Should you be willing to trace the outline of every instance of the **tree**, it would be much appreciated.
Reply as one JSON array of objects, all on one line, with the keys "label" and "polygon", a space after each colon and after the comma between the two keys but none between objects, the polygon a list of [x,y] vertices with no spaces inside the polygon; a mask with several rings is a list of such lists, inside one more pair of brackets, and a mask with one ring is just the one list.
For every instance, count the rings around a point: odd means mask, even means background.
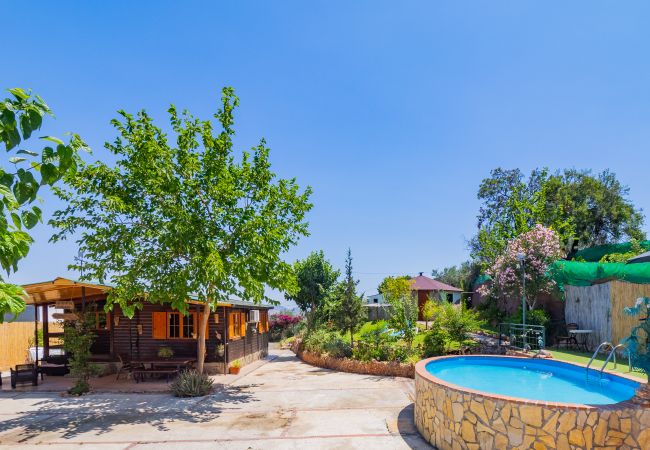
[{"label": "tree", "polygon": [[377,289],[379,293],[384,294],[388,287],[390,283],[391,283],[396,279],[410,280],[412,277],[408,275],[405,275],[401,276],[396,276],[398,277],[390,276],[386,277],[382,280]]},{"label": "tree", "polygon": [[[522,278],[525,272],[525,294],[529,310],[534,309],[538,296],[543,293],[551,293],[556,287],[555,283],[552,278],[548,276],[548,266],[562,256],[559,235],[552,230],[541,225],[536,225],[533,229],[510,241],[503,255],[499,256],[493,265],[488,269],[488,273],[492,278],[491,286],[484,285],[479,288],[479,292],[484,295],[492,294],[496,297],[507,295],[521,297],[524,292]],[[518,255],[524,255],[524,266],[523,271]]]},{"label": "tree", "polygon": [[[72,134],[67,144],[55,137],[47,136],[39,138],[52,144],[39,151],[31,150],[19,147],[21,143],[31,138],[33,133],[40,129],[44,116],[52,116],[52,112],[42,98],[20,88],[8,89],[12,96],[0,102],[0,138],[7,152],[11,154],[8,167],[0,167],[0,265],[8,275],[17,270],[19,261],[26,257],[33,240],[28,231],[41,221],[41,209],[35,205],[41,187],[54,185],[64,176],[75,172],[78,162],[78,150],[87,148],[78,135]],[[23,289],[15,285],[4,283],[0,276],[0,323],[4,322],[4,314],[12,314],[16,316],[24,310],[25,306]]]},{"label": "tree", "polygon": [[101,368],[90,362],[91,348],[96,336],[94,332],[95,320],[94,314],[83,311],[79,313],[79,319],[77,320],[66,322],[64,328],[64,347],[67,353],[72,355],[70,359],[70,372],[72,376],[76,378],[74,386],[70,388],[69,393],[76,395],[81,395],[89,391],[90,387],[88,381],[90,377],[99,373]]},{"label": "tree", "polygon": [[432,321],[436,315],[437,310],[439,306],[437,302],[430,296],[424,304],[422,308],[421,314],[425,321],[425,328],[428,329],[429,321]]},{"label": "tree", "polygon": [[386,298],[391,307],[391,312],[389,322],[391,326],[401,332],[410,349],[414,336],[418,314],[417,298],[412,293],[409,280],[403,277],[397,278],[389,278],[385,280],[385,284],[382,293]]},{"label": "tree", "polygon": [[[142,308],[143,300],[168,304],[182,312],[187,312],[189,299],[194,297],[201,305],[197,345],[198,372],[203,372],[206,333],[210,312],[232,295],[256,301],[269,300],[265,294],[265,287],[291,291],[298,287],[290,265],[283,261],[281,255],[307,234],[306,212],[311,208],[309,188],[301,192],[294,179],[278,179],[270,168],[269,151],[263,139],[252,151],[236,155],[233,150],[233,110],[239,104],[232,88],[223,88],[220,110],[215,114],[221,129],[215,136],[212,121],[196,119],[187,111],[180,116],[173,104],[169,109],[170,123],[175,139],[169,139],[144,110],[135,116],[119,110],[120,118],[112,121],[120,136],[104,146],[118,158],[114,168],[102,162],[81,166],[77,174],[68,178],[70,189],[57,189],[58,196],[70,204],[67,208],[56,212],[51,222],[58,230],[51,240],[57,241],[79,233],[79,245],[87,259],[83,268],[84,279],[110,279],[116,287],[109,292],[107,310],[117,303],[126,316],[133,316],[136,308]],[[77,263],[71,269],[81,269]]]},{"label": "tree", "polygon": [[508,241],[540,224],[553,229],[559,235],[564,254],[570,256],[576,249],[611,242],[615,242],[624,237],[641,239],[645,236],[642,230],[643,216],[628,199],[629,189],[621,184],[612,172],[606,171],[594,176],[588,171],[566,170],[552,174],[546,169],[534,169],[527,180],[519,169],[509,170],[498,168],[492,171],[490,177],[483,180],[479,188],[478,197],[482,202],[479,212],[477,233],[470,243],[471,255],[485,267],[492,264],[505,249]]},{"label": "tree", "polygon": [[293,268],[297,281],[298,288],[292,292],[287,293],[285,296],[288,300],[293,300],[307,318],[308,329],[311,330],[315,324],[319,310],[331,296],[332,290],[336,283],[340,273],[334,269],[330,262],[326,260],[323,251],[313,252],[306,258],[295,262]]},{"label": "tree", "polygon": [[345,278],[338,288],[338,305],[336,318],[339,328],[344,332],[349,332],[350,336],[350,345],[354,348],[354,333],[365,318],[365,314],[362,303],[362,296],[357,295],[356,288],[358,281],[354,280],[352,273],[352,262],[351,249],[348,250],[345,267]]}]

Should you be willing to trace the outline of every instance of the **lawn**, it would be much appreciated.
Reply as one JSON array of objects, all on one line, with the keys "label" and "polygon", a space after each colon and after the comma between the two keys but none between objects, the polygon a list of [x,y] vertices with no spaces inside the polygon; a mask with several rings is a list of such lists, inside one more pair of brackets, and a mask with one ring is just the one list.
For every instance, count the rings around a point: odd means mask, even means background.
[{"label": "lawn", "polygon": [[[554,359],[564,361],[577,363],[587,365],[592,355],[591,353],[586,353],[573,350],[557,350],[547,349],[552,355]],[[627,358],[619,358],[617,367],[615,369],[612,360],[607,364],[607,369],[614,372],[635,377],[644,382],[646,381],[645,376],[639,371],[628,372],[628,362]],[[598,362],[594,361],[591,367],[597,370],[600,370],[607,355],[599,354],[596,359]]]}]

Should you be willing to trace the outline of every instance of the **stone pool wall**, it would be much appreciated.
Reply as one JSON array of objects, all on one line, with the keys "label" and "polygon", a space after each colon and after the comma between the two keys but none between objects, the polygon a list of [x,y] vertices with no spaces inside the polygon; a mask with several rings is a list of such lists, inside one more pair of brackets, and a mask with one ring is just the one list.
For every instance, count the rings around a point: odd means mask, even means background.
[{"label": "stone pool wall", "polygon": [[489,395],[451,385],[430,375],[425,368],[430,359],[417,363],[415,370],[415,424],[422,436],[440,450],[453,449],[499,449],[650,449],[650,408],[643,408],[629,401],[596,407],[536,401],[524,401],[496,395]]}]

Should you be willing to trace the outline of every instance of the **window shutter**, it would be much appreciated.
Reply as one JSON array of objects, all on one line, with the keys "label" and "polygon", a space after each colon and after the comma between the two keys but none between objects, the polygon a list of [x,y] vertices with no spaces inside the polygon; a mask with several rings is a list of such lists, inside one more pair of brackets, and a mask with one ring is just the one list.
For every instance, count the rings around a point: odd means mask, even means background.
[{"label": "window shutter", "polygon": [[264,311],[264,318],[265,330],[263,331],[268,332],[269,330],[268,310],[266,311]]},{"label": "window shutter", "polygon": [[234,320],[235,316],[231,311],[228,315],[228,338],[232,338],[235,336],[234,331]]},{"label": "window shutter", "polygon": [[152,335],[154,339],[166,339],[167,335],[167,320],[165,312],[152,312]]},{"label": "window shutter", "polygon": [[245,312],[241,312],[241,317],[240,322],[241,330],[240,335],[242,336],[246,336],[247,318],[247,313]]}]

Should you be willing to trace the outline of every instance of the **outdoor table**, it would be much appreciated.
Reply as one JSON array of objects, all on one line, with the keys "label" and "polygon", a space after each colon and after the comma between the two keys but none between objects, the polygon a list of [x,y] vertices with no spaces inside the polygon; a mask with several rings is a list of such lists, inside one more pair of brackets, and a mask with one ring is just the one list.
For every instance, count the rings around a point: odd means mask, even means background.
[{"label": "outdoor table", "polygon": [[[583,348],[585,352],[589,351],[587,343],[588,336],[593,332],[593,330],[585,329],[578,329],[576,330],[569,330],[569,334],[576,335],[576,340],[578,347],[578,349]],[[577,338],[581,337],[581,339]]]},{"label": "outdoor table", "polygon": [[[154,373],[154,366],[175,368],[178,373],[181,369],[189,367],[195,363],[197,359],[189,358],[160,358],[154,359],[148,358],[150,359],[130,359],[131,364],[136,365],[140,364],[144,366],[150,365],[150,370]],[[134,377],[137,383],[137,378]]]}]

